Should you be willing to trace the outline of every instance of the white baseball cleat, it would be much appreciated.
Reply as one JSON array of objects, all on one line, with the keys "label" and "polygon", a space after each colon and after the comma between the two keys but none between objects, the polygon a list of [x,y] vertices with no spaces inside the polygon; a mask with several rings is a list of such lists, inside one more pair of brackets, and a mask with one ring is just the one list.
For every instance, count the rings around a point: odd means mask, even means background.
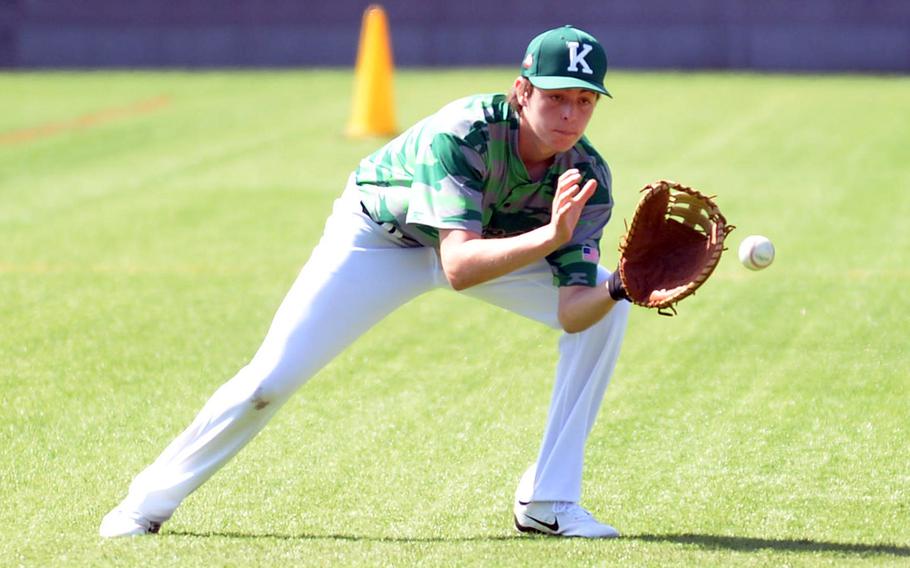
[{"label": "white baseball cleat", "polygon": [[613,527],[596,520],[591,513],[576,503],[556,501],[523,502],[516,499],[514,509],[515,526],[520,532],[537,533],[556,536],[592,538],[615,538],[620,536],[619,532]]},{"label": "white baseball cleat", "polygon": [[158,533],[162,523],[150,521],[138,514],[133,514],[118,508],[116,508],[107,514],[103,519],[99,529],[100,536],[107,538],[113,538],[131,536],[137,536]]}]

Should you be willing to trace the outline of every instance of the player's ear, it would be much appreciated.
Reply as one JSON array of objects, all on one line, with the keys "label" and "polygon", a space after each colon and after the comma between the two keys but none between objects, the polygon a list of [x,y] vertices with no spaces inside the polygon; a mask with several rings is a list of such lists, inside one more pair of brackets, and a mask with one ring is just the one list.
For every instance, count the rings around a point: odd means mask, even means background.
[{"label": "player's ear", "polygon": [[520,106],[524,106],[527,105],[531,90],[529,81],[525,78],[520,76],[516,78],[516,79],[513,85],[513,92],[515,93],[516,99]]}]

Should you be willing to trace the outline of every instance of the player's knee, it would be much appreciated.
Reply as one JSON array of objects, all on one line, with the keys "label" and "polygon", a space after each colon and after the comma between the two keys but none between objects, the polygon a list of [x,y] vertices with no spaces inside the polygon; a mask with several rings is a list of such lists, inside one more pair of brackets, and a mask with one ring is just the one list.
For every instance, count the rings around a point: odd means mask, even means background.
[{"label": "player's knee", "polygon": [[255,410],[264,410],[272,405],[281,406],[308,378],[284,366],[274,366],[265,369],[261,368],[254,368],[250,371],[255,378],[250,382],[254,387],[248,400]]},{"label": "player's knee", "polygon": [[282,381],[274,380],[274,375],[270,375],[263,380],[261,380],[248,398],[249,404],[256,410],[264,410],[273,405],[279,405],[290,396],[291,391],[283,385]]},{"label": "player's knee", "polygon": [[262,410],[268,407],[273,402],[273,397],[271,396],[260,386],[253,393],[249,400],[252,407],[256,410]]}]

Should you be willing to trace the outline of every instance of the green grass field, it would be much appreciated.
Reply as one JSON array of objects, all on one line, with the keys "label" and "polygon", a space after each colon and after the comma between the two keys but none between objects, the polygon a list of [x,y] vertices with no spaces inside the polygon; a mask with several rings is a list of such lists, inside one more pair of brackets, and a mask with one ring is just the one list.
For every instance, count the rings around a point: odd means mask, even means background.
[{"label": "green grass field", "polygon": [[[29,73],[0,75],[0,425],[0,565],[200,565],[764,566],[905,565],[910,561],[910,315],[910,128],[910,78],[611,72],[607,83],[616,98],[602,101],[588,134],[614,168],[616,209],[603,241],[604,263],[615,263],[618,238],[644,183],[666,176],[715,194],[736,231],[714,278],[671,319],[635,309],[620,362],[589,444],[583,504],[625,533],[617,542],[522,537],[511,528],[511,498],[520,473],[535,457],[549,399],[558,333],[443,290],[420,298],[375,327],[298,393],[249,447],[188,500],[157,537],[105,541],[96,535],[100,518],[124,496],[128,483],[191,419],[211,393],[249,359],[258,346],[273,313],[318,238],[333,199],[357,161],[383,141],[344,138],[352,88],[350,70],[271,73]],[[514,72],[495,70],[401,71],[396,76],[397,120],[403,128],[459,95],[506,89]],[[772,268],[751,274],[736,262],[735,245],[754,232],[773,238],[779,255]]]}]

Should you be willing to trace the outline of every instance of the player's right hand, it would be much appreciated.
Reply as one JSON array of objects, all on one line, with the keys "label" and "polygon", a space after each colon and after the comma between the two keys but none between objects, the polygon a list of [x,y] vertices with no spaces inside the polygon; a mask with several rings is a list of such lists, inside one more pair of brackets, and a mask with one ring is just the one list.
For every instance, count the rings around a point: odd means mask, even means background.
[{"label": "player's right hand", "polygon": [[597,181],[593,179],[588,180],[583,187],[579,185],[583,177],[577,168],[566,170],[559,178],[552,206],[550,223],[554,232],[554,237],[558,245],[564,244],[571,239],[585,204],[597,189]]}]

